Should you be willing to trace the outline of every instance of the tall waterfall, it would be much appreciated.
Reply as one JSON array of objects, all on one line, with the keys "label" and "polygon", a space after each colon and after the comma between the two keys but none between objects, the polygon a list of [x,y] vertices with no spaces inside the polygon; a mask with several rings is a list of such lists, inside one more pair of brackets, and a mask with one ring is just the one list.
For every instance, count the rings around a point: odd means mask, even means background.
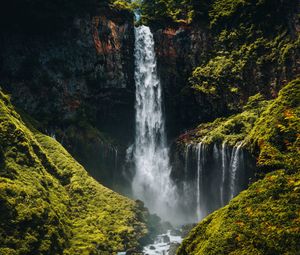
[{"label": "tall waterfall", "polygon": [[132,184],[133,193],[135,197],[144,201],[147,207],[152,211],[158,214],[164,219],[169,219],[172,203],[175,202],[173,186],[169,177],[171,169],[169,159],[169,151],[166,144],[166,138],[162,102],[162,91],[160,82],[158,78],[153,36],[149,28],[145,26],[140,26],[135,29],[135,72],[136,94],[136,127],[135,142],[133,150],[133,156],[136,172]]}]

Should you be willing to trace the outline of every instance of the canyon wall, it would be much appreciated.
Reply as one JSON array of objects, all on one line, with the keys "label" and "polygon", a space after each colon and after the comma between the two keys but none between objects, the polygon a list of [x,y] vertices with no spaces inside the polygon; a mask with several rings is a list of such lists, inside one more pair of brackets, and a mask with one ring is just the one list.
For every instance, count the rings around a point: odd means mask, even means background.
[{"label": "canyon wall", "polygon": [[[163,19],[164,17],[153,17],[145,13],[143,17],[150,25],[154,34],[158,59],[158,68],[165,94],[167,125],[170,136],[174,137],[185,130],[195,126],[199,123],[210,121],[217,117],[226,116],[241,111],[248,98],[258,92],[268,99],[276,97],[280,89],[290,81],[297,77],[300,71],[300,61],[299,41],[300,23],[298,15],[300,7],[298,1],[276,1],[272,3],[267,0],[263,1],[258,4],[251,2],[243,4],[228,0],[223,3],[218,1],[208,4],[208,10],[201,9],[204,14],[195,15],[192,21]],[[268,19],[267,23],[262,17],[261,12],[267,13]],[[193,12],[200,11],[196,5]],[[180,9],[180,13],[185,11]]]},{"label": "canyon wall", "polygon": [[35,25],[26,20],[22,28],[22,21],[17,17],[0,32],[0,84],[5,91],[11,94],[13,103],[23,111],[37,120],[41,129],[61,142],[79,162],[83,164],[92,175],[109,186],[114,185],[112,180],[115,178],[117,166],[124,156],[124,149],[132,140],[134,132],[134,60],[133,56],[134,46],[134,35],[133,14],[125,10],[114,10],[109,7],[96,7],[92,12],[84,11],[79,14],[73,14],[64,19],[59,19],[54,16],[47,22],[48,26],[41,26],[44,20],[34,19]]}]

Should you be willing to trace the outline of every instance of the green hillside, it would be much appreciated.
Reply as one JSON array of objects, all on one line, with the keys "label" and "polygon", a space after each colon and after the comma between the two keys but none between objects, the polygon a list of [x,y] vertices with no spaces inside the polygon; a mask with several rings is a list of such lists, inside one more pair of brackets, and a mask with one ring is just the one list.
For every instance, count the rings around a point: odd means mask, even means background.
[{"label": "green hillside", "polygon": [[24,121],[11,104],[9,98],[1,92],[0,97],[0,221],[0,254],[12,255],[20,254],[114,254],[119,251],[138,246],[138,240],[144,236],[147,232],[143,219],[143,213],[136,203],[102,186],[89,176],[81,165],[77,163],[59,143],[52,138],[42,134],[29,124]]},{"label": "green hillside", "polygon": [[[299,133],[300,127],[300,79],[291,82],[281,90],[277,99],[267,102],[250,101],[245,112],[227,119],[218,120],[211,124],[200,125],[198,130],[191,139],[200,139],[206,136],[206,142],[231,141],[235,142],[244,140],[244,145],[257,154],[257,163],[262,175],[270,171],[262,180],[256,182],[230,202],[230,204],[212,214],[202,221],[189,235],[184,241],[177,253],[178,255],[243,254],[296,254],[300,249],[299,239],[300,235],[300,161],[300,137]],[[266,109],[261,113],[255,112],[259,104],[261,109]]]}]

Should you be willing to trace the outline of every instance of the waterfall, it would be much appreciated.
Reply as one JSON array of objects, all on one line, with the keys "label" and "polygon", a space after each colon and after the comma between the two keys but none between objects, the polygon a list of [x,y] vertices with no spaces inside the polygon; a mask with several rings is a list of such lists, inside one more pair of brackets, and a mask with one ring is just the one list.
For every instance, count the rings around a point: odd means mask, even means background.
[{"label": "waterfall", "polygon": [[203,155],[204,144],[201,142],[197,145],[196,149],[197,155],[197,193],[197,221],[200,221],[203,217],[201,210],[201,193],[202,179],[203,157],[202,159]]},{"label": "waterfall", "polygon": [[231,179],[230,190],[230,196],[231,200],[237,193],[236,186],[236,177],[240,162],[241,162],[240,158],[240,154],[242,146],[242,143],[240,143],[236,146],[238,147],[234,147],[232,155],[232,158],[230,166],[230,175]]},{"label": "waterfall", "polygon": [[[181,197],[183,207],[187,204],[190,206],[186,209],[186,213],[190,213],[190,217],[194,215],[193,219],[198,221],[202,219],[207,215],[217,209],[224,206],[235,196],[241,191],[246,188],[250,178],[253,174],[255,166],[255,159],[250,156],[250,154],[245,154],[242,145],[244,143],[237,143],[236,147],[231,147],[226,144],[227,143],[206,145],[203,141],[197,144],[188,144],[185,149],[184,156],[185,160],[184,165],[184,187],[195,187],[194,189],[188,188],[183,189],[183,194]],[[248,161],[245,164],[244,159]],[[194,152],[194,156],[190,154]],[[244,167],[247,163],[247,168]],[[194,212],[188,212],[192,210]]]},{"label": "waterfall", "polygon": [[173,186],[169,177],[171,169],[169,159],[169,151],[166,142],[165,128],[162,103],[162,91],[160,82],[157,75],[157,70],[153,36],[149,28],[145,26],[135,27],[135,72],[136,94],[136,101],[135,105],[136,111],[136,126],[135,141],[133,151],[133,158],[135,166],[135,175],[133,179],[132,186],[133,193],[136,198],[143,200],[148,208],[162,217],[169,220],[170,213],[170,209],[175,200]]},{"label": "waterfall", "polygon": [[188,168],[189,164],[188,166],[189,158],[189,153],[191,145],[192,144],[188,144],[186,147],[185,152],[185,165],[184,169],[185,179],[186,182],[188,175]]},{"label": "waterfall", "polygon": [[227,153],[226,148],[227,150],[226,144],[224,141],[222,144],[221,156],[222,158],[222,181],[220,187],[220,193],[221,205],[223,206],[225,205],[224,198],[224,194],[225,178],[226,174],[227,158]]}]

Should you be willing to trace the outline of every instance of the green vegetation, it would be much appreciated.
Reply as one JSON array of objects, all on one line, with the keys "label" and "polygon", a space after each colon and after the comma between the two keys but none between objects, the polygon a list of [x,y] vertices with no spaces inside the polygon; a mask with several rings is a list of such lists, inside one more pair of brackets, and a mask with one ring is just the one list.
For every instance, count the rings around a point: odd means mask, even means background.
[{"label": "green vegetation", "polygon": [[283,171],[277,171],[267,175],[263,180],[255,183],[247,190],[231,201],[230,204],[212,214],[203,220],[198,226],[193,229],[189,235],[183,242],[176,255],[220,255],[227,254],[234,255],[238,254],[249,255],[264,255],[268,254],[277,255],[285,254],[294,255],[299,254],[300,246],[299,242],[300,234],[300,216],[299,212],[300,198],[300,171],[292,175],[288,175]]},{"label": "green vegetation", "polygon": [[203,124],[191,133],[196,141],[205,137],[205,142],[220,142],[224,140],[233,145],[238,141],[243,141],[245,146],[257,156],[257,163],[262,173],[271,172],[261,180],[253,184],[245,191],[232,200],[229,205],[215,212],[202,221],[190,234],[184,241],[178,251],[177,255],[244,254],[298,254],[300,247],[299,241],[300,235],[300,151],[300,79],[296,79],[284,87],[275,100],[265,101],[259,94],[250,98],[242,113],[225,119],[219,119],[212,123]]},{"label": "green vegetation", "polygon": [[[217,118],[214,122],[210,123],[204,123],[199,125],[195,131],[194,129],[191,133],[192,139],[197,142],[202,141],[202,140],[207,143],[214,143],[212,142],[220,143],[224,141],[229,145],[233,146],[237,143],[244,140],[247,135],[253,128],[256,122],[264,109],[265,109],[269,102],[263,99],[260,93],[254,96],[249,98],[248,104],[243,108],[246,110],[239,114],[234,115],[227,118]],[[191,137],[187,136],[189,140]]]},{"label": "green vegetation", "polygon": [[194,31],[206,31],[210,46],[201,58],[201,62],[195,67],[189,78],[189,86],[199,93],[214,101],[224,101],[228,112],[236,112],[241,109],[243,104],[247,101],[248,97],[257,93],[261,93],[269,98],[275,97],[283,84],[297,76],[297,60],[300,56],[300,37],[295,28],[299,15],[298,0],[215,0],[211,1],[175,0],[164,1],[160,0],[147,0],[142,3],[142,22],[154,26],[163,27],[186,22]]},{"label": "green vegetation", "polygon": [[139,8],[140,5],[139,0],[132,1],[128,0],[111,0],[111,7],[118,10],[124,10],[133,11]]},{"label": "green vegetation", "polygon": [[300,144],[299,134],[300,130],[300,79],[296,79],[284,87],[280,92],[278,97],[274,100],[265,101],[260,94],[250,97],[242,113],[231,116],[228,118],[220,118],[211,123],[200,124],[197,129],[192,131],[186,138],[197,142],[204,139],[204,142],[209,143],[215,142],[220,143],[223,141],[232,146],[239,142],[243,141],[244,145],[255,154],[257,154],[258,166],[265,171],[270,171],[283,168],[293,171],[299,168],[300,164],[299,150]]},{"label": "green vegetation", "polygon": [[83,167],[76,162],[60,144],[53,139],[40,133],[29,123],[25,123],[21,116],[17,113],[11,104],[9,98],[0,91],[0,227],[0,253],[9,255],[18,254],[115,254],[116,252],[139,246],[138,241],[146,236],[147,230],[143,222],[148,213],[141,205],[117,194],[99,184],[87,174]]},{"label": "green vegetation", "polygon": [[211,1],[205,0],[151,0],[143,0],[141,4],[141,22],[150,25],[160,25],[167,23],[171,24],[182,23],[189,24],[196,20],[200,19],[207,22],[208,18],[208,12]]},{"label": "green vegetation", "polygon": [[142,22],[147,24],[151,23],[172,22],[177,22],[190,23],[194,15],[193,5],[192,4],[193,0],[146,0],[142,1],[141,8],[141,16]]},{"label": "green vegetation", "polygon": [[[280,88],[280,82],[284,84],[284,77],[281,82],[275,81],[278,79],[276,75],[281,73],[283,78],[288,71],[293,76],[297,75],[295,58],[299,57],[300,41],[300,35],[291,31],[291,22],[292,17],[297,15],[297,1],[293,0],[276,1],[264,0],[259,1],[245,0],[214,0],[209,9],[209,26],[212,32],[214,44],[207,62],[196,68],[193,72],[190,78],[190,84],[195,90],[214,98],[218,98],[227,102],[229,110],[233,111],[241,106],[249,95],[259,92],[261,92],[269,96],[274,96]],[[268,85],[272,83],[271,87]]]},{"label": "green vegetation", "polygon": [[283,88],[280,92],[278,98],[271,102],[255,123],[254,127],[244,140],[252,150],[254,154],[258,150],[258,166],[263,169],[270,171],[283,168],[291,172],[300,171],[300,89],[300,79],[296,79]]}]

